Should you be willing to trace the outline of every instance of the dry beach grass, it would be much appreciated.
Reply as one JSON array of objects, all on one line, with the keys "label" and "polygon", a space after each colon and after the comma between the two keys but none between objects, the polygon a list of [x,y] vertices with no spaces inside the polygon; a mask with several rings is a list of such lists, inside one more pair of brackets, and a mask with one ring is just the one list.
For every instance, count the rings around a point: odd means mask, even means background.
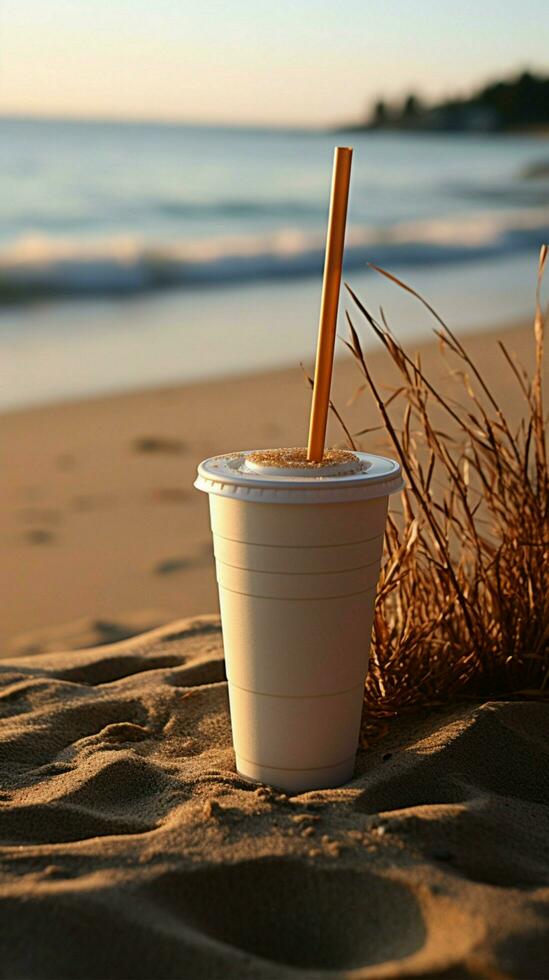
[{"label": "dry beach grass", "polygon": [[444,703],[463,695],[541,697],[549,691],[549,490],[543,397],[544,320],[539,293],[548,249],[544,245],[540,257],[534,329],[535,365],[532,377],[516,363],[500,340],[501,368],[509,371],[510,383],[519,386],[525,411],[518,427],[511,429],[486,377],[482,375],[462,343],[438,315],[413,289],[382,270],[377,270],[417,297],[434,316],[442,354],[447,357],[449,373],[461,381],[462,399],[447,398],[440,383],[436,387],[424,372],[419,358],[413,359],[395,338],[382,312],[377,320],[349,288],[355,307],[380,339],[399,372],[401,383],[385,399],[367,364],[353,317],[348,316],[351,338],[348,345],[377,404],[385,429],[402,464],[408,488],[403,492],[403,514],[389,516],[387,539],[389,559],[383,567],[376,607],[371,664],[365,691],[367,717],[391,716],[413,706]]}]

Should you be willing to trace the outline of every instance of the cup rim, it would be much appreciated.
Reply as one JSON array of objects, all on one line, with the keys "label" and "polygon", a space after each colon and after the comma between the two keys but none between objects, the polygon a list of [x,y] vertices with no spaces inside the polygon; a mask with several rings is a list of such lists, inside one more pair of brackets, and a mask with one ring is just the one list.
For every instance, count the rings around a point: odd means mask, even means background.
[{"label": "cup rim", "polygon": [[328,502],[340,499],[368,499],[389,495],[402,489],[404,485],[400,465],[395,459],[356,451],[361,468],[360,472],[320,475],[317,469],[306,475],[291,476],[286,472],[264,474],[241,468],[247,456],[258,450],[247,450],[239,452],[223,454],[207,458],[199,464],[195,487],[207,493],[263,502]]}]

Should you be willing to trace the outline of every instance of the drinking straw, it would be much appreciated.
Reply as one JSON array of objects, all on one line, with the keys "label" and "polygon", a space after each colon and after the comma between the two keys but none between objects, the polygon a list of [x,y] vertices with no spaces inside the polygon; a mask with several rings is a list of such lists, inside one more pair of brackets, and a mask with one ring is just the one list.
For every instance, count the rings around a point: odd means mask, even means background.
[{"label": "drinking straw", "polygon": [[338,306],[342,269],[346,218],[352,156],[352,147],[335,147],[329,216],[316,359],[314,383],[311,408],[307,460],[319,462],[323,459],[330,394]]}]

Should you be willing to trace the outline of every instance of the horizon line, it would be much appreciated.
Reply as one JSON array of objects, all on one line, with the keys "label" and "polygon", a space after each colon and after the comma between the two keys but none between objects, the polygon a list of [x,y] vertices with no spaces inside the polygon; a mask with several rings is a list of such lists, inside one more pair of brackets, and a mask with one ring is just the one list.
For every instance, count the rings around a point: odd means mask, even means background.
[{"label": "horizon line", "polygon": [[70,112],[66,113],[42,113],[5,109],[0,108],[0,121],[43,122],[78,123],[127,125],[153,125],[169,127],[192,127],[201,128],[261,131],[306,132],[314,134],[330,132],[339,127],[337,123],[318,124],[296,123],[273,123],[201,120],[168,117],[107,115],[91,113],[78,114]]}]

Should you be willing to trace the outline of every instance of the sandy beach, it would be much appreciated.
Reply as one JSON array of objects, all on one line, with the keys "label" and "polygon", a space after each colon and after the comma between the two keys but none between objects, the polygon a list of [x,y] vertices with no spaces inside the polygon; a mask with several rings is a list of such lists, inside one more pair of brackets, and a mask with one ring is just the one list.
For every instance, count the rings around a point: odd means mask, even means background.
[{"label": "sandy beach", "polygon": [[215,617],[187,620],[108,647],[4,660],[0,666],[0,762],[3,778],[0,812],[0,976],[27,980],[231,978],[429,978],[546,978],[549,901],[548,705],[517,701],[461,704],[398,720],[380,743],[359,752],[354,777],[345,787],[291,796],[243,781],[234,770],[220,628]]},{"label": "sandy beach", "polygon": [[[311,395],[298,364],[296,368],[206,383],[144,391],[3,414],[0,418],[0,439],[3,449],[3,478],[0,484],[0,537],[3,555],[0,578],[3,607],[0,628],[0,646],[6,654],[93,645],[119,639],[179,617],[216,612],[217,602],[206,498],[192,488],[198,461],[227,450],[305,444]],[[493,380],[493,388],[508,418],[518,419],[521,409],[518,388],[496,344],[501,338],[526,366],[531,366],[532,330],[528,323],[470,336],[466,343],[480,366]],[[336,362],[333,397],[355,432],[380,423],[372,399],[364,393],[347,406],[362,379],[349,355]],[[419,346],[424,367],[437,379],[446,375],[437,342]],[[374,374],[379,383],[392,384],[396,378],[383,350],[368,357]],[[362,447],[375,452],[388,448],[379,432],[360,439]],[[333,420],[328,434],[333,445],[342,443],[342,432]]]},{"label": "sandy beach", "polygon": [[412,4],[216,4],[133,4],[130,26],[122,5],[21,2],[3,17],[0,104],[0,554],[0,980],[549,980],[549,492],[546,268],[549,252],[549,79],[541,3],[499,4],[497,13],[476,3],[415,10]]},{"label": "sandy beach", "polygon": [[[546,977],[549,910],[549,786],[547,782],[548,704],[529,700],[463,702],[400,718],[359,751],[354,778],[343,787],[292,796],[244,781],[235,771],[206,499],[191,487],[199,459],[229,449],[304,444],[309,400],[308,386],[299,368],[199,385],[151,390],[6,414],[0,418],[5,467],[2,485],[2,657],[0,661],[0,977],[29,980],[225,978],[476,977],[488,980]],[[521,406],[496,340],[501,339],[520,361],[531,367],[531,326],[516,325],[466,341],[478,365],[493,377],[494,392],[510,421],[519,421]],[[354,430],[377,425],[376,408],[364,393],[347,406],[361,379],[351,359],[336,364],[334,398]],[[445,373],[437,344],[419,350],[424,368],[439,380]],[[369,359],[377,381],[389,385],[396,380],[382,351]],[[379,432],[364,437],[362,445],[374,451],[388,448]],[[341,443],[341,434],[331,422],[330,443]]]}]

